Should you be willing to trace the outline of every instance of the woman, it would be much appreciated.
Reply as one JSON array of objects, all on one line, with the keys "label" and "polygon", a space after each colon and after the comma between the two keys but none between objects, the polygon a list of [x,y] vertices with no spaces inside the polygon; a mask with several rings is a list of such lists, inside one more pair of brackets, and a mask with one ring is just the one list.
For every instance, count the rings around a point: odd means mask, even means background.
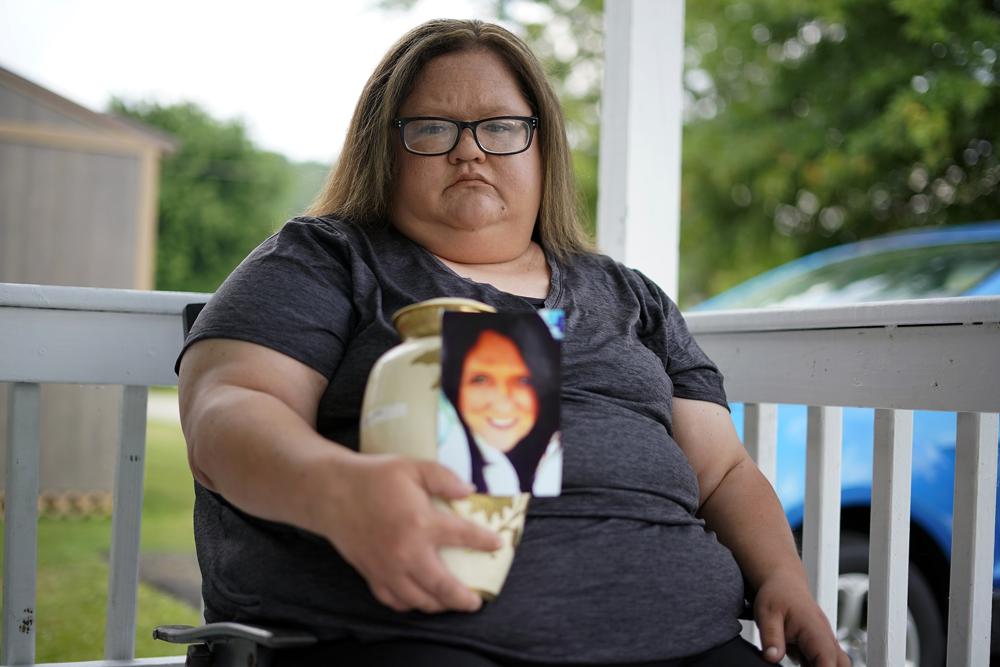
[{"label": "woman", "polygon": [[559,419],[559,348],[542,318],[532,314],[518,317],[488,314],[462,315],[448,317],[445,323],[442,363],[442,390],[453,408],[458,428],[440,430],[449,420],[439,418],[440,458],[464,480],[472,482],[478,492],[496,495],[512,495],[524,491],[539,496],[554,496],[560,493],[562,458],[557,431]]},{"label": "woman", "polygon": [[[763,659],[737,637],[743,576],[752,588],[767,661],[776,662],[792,641],[817,665],[848,665],[808,588],[787,523],[771,487],[747,457],[732,428],[718,372],[689,336],[675,305],[645,277],[589,250],[575,218],[571,172],[559,105],[537,61],[520,40],[499,27],[469,21],[431,21],[406,34],[384,57],[361,94],[338,166],[310,218],[294,219],[250,255],[231,275],[198,318],[179,363],[182,420],[197,485],[195,527],[207,618],[306,627],[325,641],[311,656],[352,664],[502,665],[507,664],[760,664]],[[497,535],[435,509],[430,498],[458,499],[472,490],[439,463],[358,454],[358,417],[367,373],[377,358],[398,341],[389,317],[402,306],[441,295],[473,298],[505,311],[532,312],[538,303],[566,310],[561,404],[564,459],[562,496],[533,499],[517,555],[502,593],[487,605],[446,571],[437,554],[443,546],[498,549]]]}]

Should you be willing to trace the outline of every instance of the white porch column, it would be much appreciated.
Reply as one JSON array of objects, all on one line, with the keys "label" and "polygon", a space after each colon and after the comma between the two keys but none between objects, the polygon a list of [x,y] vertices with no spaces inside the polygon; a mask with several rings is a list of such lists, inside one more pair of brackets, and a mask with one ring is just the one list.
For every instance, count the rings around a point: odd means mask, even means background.
[{"label": "white porch column", "polygon": [[608,0],[605,4],[605,71],[602,97],[597,224],[600,251],[642,271],[660,285],[676,301],[678,292],[678,264],[682,106],[682,78],[684,43],[684,0]]}]

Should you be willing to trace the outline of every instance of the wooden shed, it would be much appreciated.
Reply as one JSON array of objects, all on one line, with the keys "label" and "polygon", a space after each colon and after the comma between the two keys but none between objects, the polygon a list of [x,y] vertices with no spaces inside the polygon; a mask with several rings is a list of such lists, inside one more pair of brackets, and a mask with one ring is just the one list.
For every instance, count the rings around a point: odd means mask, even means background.
[{"label": "wooden shed", "polygon": [[[159,169],[160,156],[174,149],[174,141],[165,134],[131,121],[92,111],[0,67],[0,282],[147,289],[153,289]],[[94,387],[47,386],[42,392],[41,441],[41,485],[45,509],[74,512],[98,510],[107,505],[113,481],[119,389]],[[6,423],[6,389],[0,385],[0,424]],[[5,451],[7,435],[4,427],[0,433],[0,444]]]}]

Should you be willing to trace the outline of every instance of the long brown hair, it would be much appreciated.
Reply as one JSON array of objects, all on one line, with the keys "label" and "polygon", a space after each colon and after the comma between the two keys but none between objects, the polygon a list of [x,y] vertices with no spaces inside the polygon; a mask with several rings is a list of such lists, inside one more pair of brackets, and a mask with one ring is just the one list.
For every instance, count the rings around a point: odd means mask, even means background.
[{"label": "long brown hair", "polygon": [[526,100],[540,120],[537,135],[540,146],[543,173],[542,194],[535,231],[537,240],[555,256],[591,250],[592,245],[580,225],[579,208],[561,108],[538,60],[523,41],[502,27],[476,20],[453,20],[439,19],[424,23],[405,34],[385,55],[365,85],[352,118],[341,155],[324,188],[307,212],[311,215],[331,215],[360,224],[372,224],[388,219],[392,193],[393,154],[392,123],[424,65],[435,57],[458,51],[485,48],[499,55],[510,67]]}]

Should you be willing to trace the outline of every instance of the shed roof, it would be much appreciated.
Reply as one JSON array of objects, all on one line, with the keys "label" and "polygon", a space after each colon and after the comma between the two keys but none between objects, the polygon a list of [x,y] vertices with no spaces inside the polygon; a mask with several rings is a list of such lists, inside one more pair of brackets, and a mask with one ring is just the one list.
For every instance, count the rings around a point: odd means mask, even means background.
[{"label": "shed roof", "polygon": [[14,90],[35,102],[59,114],[66,116],[98,133],[106,135],[114,135],[144,144],[163,152],[173,152],[177,147],[177,140],[167,133],[135,120],[94,111],[37,84],[0,65],[0,87],[6,87]]}]

